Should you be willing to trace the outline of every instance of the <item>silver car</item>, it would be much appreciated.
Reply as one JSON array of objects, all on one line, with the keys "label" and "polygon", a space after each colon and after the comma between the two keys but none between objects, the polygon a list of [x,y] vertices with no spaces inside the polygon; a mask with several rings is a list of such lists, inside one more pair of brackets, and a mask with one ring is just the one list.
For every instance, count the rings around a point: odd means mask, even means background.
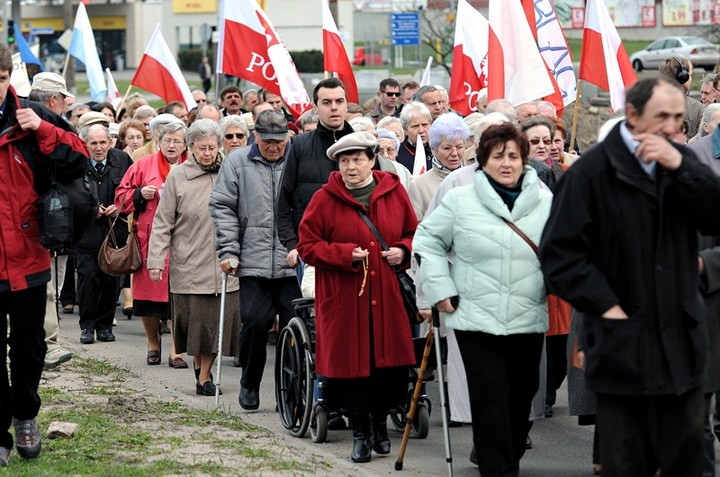
[{"label": "silver car", "polygon": [[657,39],[644,49],[636,52],[630,58],[631,63],[636,71],[641,71],[645,69],[656,69],[669,58],[675,56],[681,56],[690,60],[694,67],[702,67],[707,70],[713,70],[720,61],[720,47],[702,38],[693,36],[675,36],[673,37],[665,37]]}]

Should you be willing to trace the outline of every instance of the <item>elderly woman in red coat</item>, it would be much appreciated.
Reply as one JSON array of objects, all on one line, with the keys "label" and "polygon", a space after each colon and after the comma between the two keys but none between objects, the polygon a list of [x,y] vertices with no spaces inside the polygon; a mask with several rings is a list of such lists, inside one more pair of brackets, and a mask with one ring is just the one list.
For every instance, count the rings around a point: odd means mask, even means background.
[{"label": "elderly woman in red coat", "polygon": [[[161,361],[161,343],[159,329],[160,320],[170,320],[168,274],[167,275],[168,259],[166,259],[164,278],[159,282],[151,281],[147,267],[148,247],[154,218],[166,178],[172,165],[184,162],[188,157],[185,139],[185,125],[177,123],[163,125],[158,132],[158,143],[161,149],[155,153],[140,159],[129,168],[116,190],[115,205],[121,212],[134,213],[137,226],[137,236],[140,244],[143,261],[143,267],[133,274],[132,291],[134,299],[133,314],[140,317],[148,340],[148,351],[146,361],[148,365],[159,365]],[[173,368],[188,368],[187,363],[176,352],[172,338],[168,360],[168,365]]]},{"label": "elderly woman in red coat", "polygon": [[[351,457],[354,462],[369,462],[373,448],[378,454],[389,454],[390,446],[386,425],[387,413],[391,407],[403,401],[407,386],[407,366],[414,364],[411,333],[393,267],[408,267],[410,259],[411,243],[418,222],[408,197],[397,175],[374,170],[376,138],[368,132],[357,132],[343,137],[327,150],[328,157],[338,161],[339,171],[331,173],[327,184],[314,195],[307,208],[299,228],[298,252],[304,261],[316,267],[316,350],[317,372],[327,378],[331,394],[341,399],[351,418],[354,442]],[[376,238],[357,212],[361,209],[366,212],[390,248],[384,252]]]}]

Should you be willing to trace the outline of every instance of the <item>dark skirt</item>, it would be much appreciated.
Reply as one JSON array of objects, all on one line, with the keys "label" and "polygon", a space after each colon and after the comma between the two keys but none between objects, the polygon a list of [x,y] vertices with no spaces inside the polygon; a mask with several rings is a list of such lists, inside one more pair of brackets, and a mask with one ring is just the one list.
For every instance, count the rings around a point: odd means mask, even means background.
[{"label": "dark skirt", "polygon": [[146,300],[141,300],[135,299],[133,302],[133,316],[145,316],[158,318],[162,320],[166,320],[170,319],[170,307],[168,302],[158,302]]},{"label": "dark skirt", "polygon": [[[187,353],[192,356],[217,354],[218,348],[220,304],[221,300],[220,295],[210,294],[178,294],[170,293],[176,352],[180,354]],[[226,297],[224,326],[223,333],[223,356],[238,356],[238,339],[241,323],[240,318],[239,291],[227,293]]]}]

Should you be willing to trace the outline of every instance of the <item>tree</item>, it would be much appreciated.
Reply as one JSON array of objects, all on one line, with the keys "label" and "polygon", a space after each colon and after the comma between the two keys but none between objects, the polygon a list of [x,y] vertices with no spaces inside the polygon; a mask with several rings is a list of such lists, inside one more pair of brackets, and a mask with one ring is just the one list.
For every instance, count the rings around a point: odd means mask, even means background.
[{"label": "tree", "polygon": [[433,51],[437,63],[446,70],[449,76],[451,73],[451,65],[454,43],[455,11],[441,10],[422,9],[420,12],[420,29],[421,43]]}]

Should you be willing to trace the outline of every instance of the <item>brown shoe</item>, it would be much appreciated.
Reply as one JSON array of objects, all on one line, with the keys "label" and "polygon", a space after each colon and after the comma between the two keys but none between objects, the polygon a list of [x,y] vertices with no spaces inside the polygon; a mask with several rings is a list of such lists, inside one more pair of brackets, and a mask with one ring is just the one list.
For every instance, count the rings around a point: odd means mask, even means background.
[{"label": "brown shoe", "polygon": [[168,357],[168,366],[175,369],[184,369],[188,368],[188,364],[185,360],[178,356],[178,357],[174,358]]},{"label": "brown shoe", "polygon": [[150,365],[159,365],[161,362],[161,355],[159,350],[149,350],[147,354],[147,364]]}]

